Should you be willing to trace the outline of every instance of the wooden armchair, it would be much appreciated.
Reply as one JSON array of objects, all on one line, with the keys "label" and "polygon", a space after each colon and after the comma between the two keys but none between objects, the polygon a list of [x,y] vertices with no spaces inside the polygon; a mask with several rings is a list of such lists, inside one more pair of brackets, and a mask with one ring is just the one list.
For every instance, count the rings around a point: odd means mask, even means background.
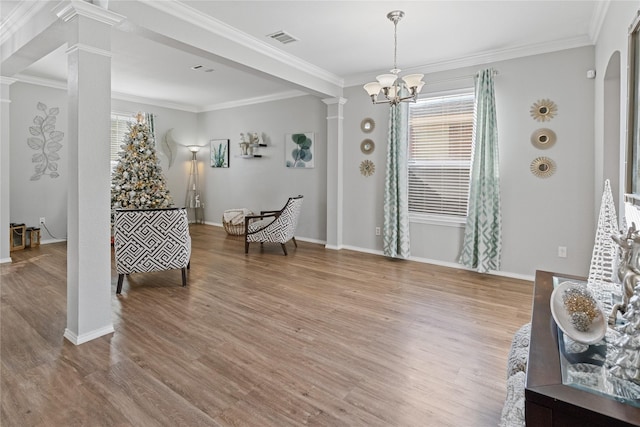
[{"label": "wooden armchair", "polygon": [[159,271],[173,269],[182,269],[182,286],[186,286],[186,271],[190,266],[191,240],[186,209],[182,208],[167,208],[165,209],[119,209],[115,211],[114,230],[114,242],[116,269],[119,275],[116,293],[121,293],[124,276],[133,273]]},{"label": "wooden armchair", "polygon": [[259,215],[253,215],[245,216],[245,253],[248,253],[250,242],[259,242],[262,244],[266,242],[280,243],[285,255],[288,255],[285,244],[291,239],[294,243],[295,247],[298,247],[294,235],[297,225],[303,199],[302,195],[290,198],[282,209],[273,211],[261,211]]}]

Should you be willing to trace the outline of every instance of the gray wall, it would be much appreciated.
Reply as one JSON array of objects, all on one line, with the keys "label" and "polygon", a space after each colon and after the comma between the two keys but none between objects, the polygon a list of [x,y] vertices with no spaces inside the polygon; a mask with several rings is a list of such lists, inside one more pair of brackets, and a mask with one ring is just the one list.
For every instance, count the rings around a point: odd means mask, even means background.
[{"label": "gray wall", "polygon": [[[43,227],[40,238],[44,241],[65,239],[67,234],[67,186],[68,182],[67,127],[67,115],[68,109],[66,91],[16,82],[11,87],[11,96],[10,155],[11,159],[10,176],[10,222],[24,223],[28,226],[38,226],[40,217],[46,217],[46,225],[53,235],[49,235]],[[62,147],[58,153],[60,157],[58,172],[60,176],[55,179],[45,175],[35,181],[29,180],[35,171],[32,156],[37,153],[27,145],[27,139],[32,136],[28,128],[34,125],[33,121],[36,116],[42,116],[42,112],[36,109],[38,102],[42,102],[49,108],[57,107],[61,110],[58,115],[55,130],[65,132],[65,138],[61,141]]]},{"label": "gray wall", "polygon": [[[586,79],[586,70],[593,68],[594,56],[593,46],[489,64],[500,71],[495,83],[499,133],[503,242],[502,271],[509,274],[531,276],[539,269],[587,275],[595,231],[593,185],[594,140],[593,133],[593,80]],[[382,191],[384,179],[388,107],[370,104],[361,86],[346,89],[345,96],[349,100],[345,106],[345,246],[376,252],[382,250],[382,239],[375,235],[375,226],[382,226]],[[461,246],[463,229],[459,226],[416,223],[411,224],[411,255],[417,259],[449,265],[455,265]],[[425,76],[424,94],[474,85],[471,77],[481,66]],[[547,97],[558,104],[558,115],[549,122],[541,123],[533,120],[528,111],[534,102]],[[551,178],[541,179],[533,176],[529,169],[531,161],[539,156],[549,156],[557,163],[557,172]],[[558,140],[554,146],[545,150],[536,149],[530,142],[531,132],[546,126],[556,132]],[[359,172],[359,164],[367,157],[376,163],[376,174],[366,179]],[[376,151],[368,156],[361,153],[359,146],[364,137],[370,137],[376,144]],[[373,133],[365,135],[358,125],[366,117],[372,117],[377,124]],[[568,258],[557,258],[558,246],[567,246]]]},{"label": "gray wall", "polygon": [[[496,78],[496,87],[501,160],[503,219],[503,274],[530,277],[537,268],[579,274],[587,274],[595,228],[594,173],[594,82],[585,78],[586,70],[594,67],[594,48],[588,47],[490,64],[501,72]],[[149,111],[157,114],[157,137],[160,141],[169,129],[175,128],[184,145],[195,144],[207,146],[198,153],[207,222],[220,225],[223,210],[244,206],[255,211],[279,208],[289,195],[304,194],[305,200],[298,234],[301,238],[321,242],[326,239],[326,105],[315,96],[303,97],[198,114],[154,106],[114,100],[113,110],[123,112]],[[382,190],[384,177],[388,107],[371,105],[360,86],[345,89],[344,130],[344,243],[346,247],[371,252],[381,252],[382,239],[375,235],[375,226],[382,226]],[[39,216],[46,216],[48,225],[57,236],[66,236],[66,166],[61,165],[60,178],[30,182],[32,150],[27,147],[28,128],[37,112],[35,106],[38,101],[61,108],[57,129],[66,131],[66,91],[17,83],[12,86],[11,123],[11,221],[37,224]],[[461,227],[414,223],[412,227],[412,256],[417,260],[455,266],[463,232]],[[296,132],[315,132],[315,169],[295,170],[285,168],[284,134]],[[191,156],[186,147],[179,147],[176,161],[170,169],[164,167],[168,185],[177,205],[183,205]],[[473,84],[471,76],[479,67],[427,75],[425,92],[446,90]],[[259,148],[263,158],[239,159],[239,133],[253,131],[267,135],[268,148]],[[208,142],[212,139],[231,139],[230,169],[210,168]],[[541,98],[551,98],[559,107],[558,116],[548,123],[535,122],[529,115],[530,104]],[[549,179],[536,178],[529,171],[530,162],[539,155],[547,155],[556,161],[559,170]],[[538,150],[530,144],[530,134],[539,127],[549,127],[558,134],[558,143],[548,150]],[[368,158],[376,163],[376,173],[370,177],[361,176],[359,162]],[[359,146],[364,137],[370,137],[377,144],[374,153],[368,156],[361,153]],[[360,122],[367,116],[376,121],[375,132],[365,135],[360,129]],[[565,259],[557,257],[557,246],[567,246],[569,255]],[[64,147],[60,154],[65,159]]]},{"label": "gray wall", "polygon": [[[211,168],[208,159],[209,149],[204,150],[199,158],[204,162],[205,210],[205,221],[215,224],[221,224],[224,210],[235,208],[248,208],[257,213],[261,210],[277,209],[283,206],[288,197],[302,194],[305,198],[296,235],[303,239],[324,242],[326,238],[326,200],[327,164],[326,105],[318,98],[311,96],[303,96],[284,100],[198,114],[199,143],[204,144],[213,139],[230,139],[230,168]],[[285,168],[285,134],[314,132],[315,136],[314,169]],[[267,147],[259,147],[259,153],[264,157],[249,159],[240,158],[240,133],[255,132],[266,135]]]}]

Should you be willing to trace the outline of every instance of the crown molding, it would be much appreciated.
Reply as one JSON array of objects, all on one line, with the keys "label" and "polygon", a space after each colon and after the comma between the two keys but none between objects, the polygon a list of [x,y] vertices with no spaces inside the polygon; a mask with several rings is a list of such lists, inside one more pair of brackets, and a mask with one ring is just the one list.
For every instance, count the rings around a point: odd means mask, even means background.
[{"label": "crown molding", "polygon": [[594,10],[590,24],[588,33],[590,39],[593,44],[595,44],[599,37],[600,32],[604,23],[611,1],[609,0],[602,1],[596,2]]},{"label": "crown molding", "polygon": [[8,77],[0,76],[0,84],[9,86],[10,85],[18,81],[16,78],[12,78]]},{"label": "crown molding", "polygon": [[124,21],[126,17],[85,1],[71,0],[72,1],[59,3],[52,11],[61,19],[66,22],[79,15],[110,25],[116,25]]},{"label": "crown molding", "polygon": [[144,97],[135,95],[112,91],[111,98],[114,99],[131,102],[142,104],[146,104],[165,108],[195,113],[201,112],[197,106],[161,100],[149,98]]},{"label": "crown molding", "polygon": [[[579,37],[571,38],[545,43],[534,44],[512,48],[494,50],[480,53],[462,58],[446,60],[420,66],[410,67],[402,71],[409,73],[418,72],[427,74],[481,65],[531,56],[587,46],[593,46],[592,42],[587,35]],[[375,71],[366,74],[362,73],[345,78],[345,87],[355,86],[369,82],[375,74]],[[430,85],[427,79],[426,84]]]},{"label": "crown molding", "polygon": [[[192,105],[183,104],[165,101],[112,91],[111,98],[126,101],[151,105],[195,113],[199,112],[199,108]],[[17,74],[14,80],[23,83],[47,87],[67,91],[67,82],[57,80],[49,79],[21,74]]]},{"label": "crown molding", "polygon": [[19,29],[28,22],[42,9],[47,5],[47,2],[39,1],[21,1],[9,14],[0,21],[0,44],[4,44],[7,40],[15,34],[18,29]]},{"label": "crown molding", "polygon": [[322,102],[326,104],[327,105],[333,105],[337,104],[342,105],[346,104],[348,100],[346,98],[340,97],[335,97],[333,98],[328,98],[322,99]]},{"label": "crown molding", "polygon": [[155,0],[138,0],[149,6],[166,13],[180,18],[192,24],[212,33],[234,42],[286,65],[290,66],[331,84],[343,87],[344,81],[341,77],[270,45],[217,19],[207,15],[187,5],[176,0],[159,1]]},{"label": "crown molding", "polygon": [[[263,96],[222,103],[203,106],[198,106],[161,100],[130,94],[112,91],[111,98],[114,99],[142,104],[146,104],[166,108],[194,113],[198,113],[233,108],[293,98],[308,95],[307,93],[295,90],[283,92]],[[67,82],[22,74],[18,74],[13,78],[1,77],[0,84],[6,80],[12,83],[17,82],[47,87],[67,91]]]},{"label": "crown molding", "polygon": [[296,90],[292,90],[290,91],[282,92],[256,97],[222,103],[205,106],[198,112],[204,112],[227,109],[275,101],[309,95],[307,93]]},{"label": "crown molding", "polygon": [[88,45],[80,43],[77,43],[67,49],[65,52],[67,54],[73,53],[77,51],[81,51],[111,58],[113,56],[111,51],[98,48]]},{"label": "crown molding", "polygon": [[43,86],[56,89],[67,90],[67,82],[63,81],[50,79],[27,75],[20,73],[14,76],[16,81],[23,83],[31,84],[36,85]]}]

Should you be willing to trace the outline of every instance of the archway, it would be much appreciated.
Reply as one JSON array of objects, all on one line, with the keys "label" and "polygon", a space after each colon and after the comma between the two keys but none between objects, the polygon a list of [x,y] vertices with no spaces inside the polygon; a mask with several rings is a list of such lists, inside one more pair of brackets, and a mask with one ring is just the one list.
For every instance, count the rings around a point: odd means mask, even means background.
[{"label": "archway", "polygon": [[621,78],[620,52],[616,51],[611,56],[607,66],[604,78],[603,115],[603,177],[610,180],[611,187],[614,203],[617,208],[618,212],[622,213],[623,206],[621,205],[622,199],[621,177],[625,172],[621,170],[621,165],[624,164],[621,160],[621,146],[623,143],[620,138],[621,120],[620,111],[620,106],[621,98],[620,94]]}]

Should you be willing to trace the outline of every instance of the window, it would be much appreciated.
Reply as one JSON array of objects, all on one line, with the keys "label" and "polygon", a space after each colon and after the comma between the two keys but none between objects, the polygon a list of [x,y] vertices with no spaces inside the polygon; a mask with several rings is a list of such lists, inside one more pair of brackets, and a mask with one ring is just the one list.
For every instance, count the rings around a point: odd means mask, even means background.
[{"label": "window", "polygon": [[408,163],[409,185],[409,211],[412,219],[431,217],[454,222],[464,222],[467,214],[471,161],[474,112],[474,91],[472,87],[463,91],[420,99],[409,106],[409,146]]},{"label": "window", "polygon": [[112,113],[111,118],[110,152],[111,173],[117,165],[119,158],[119,153],[121,150],[120,146],[121,146],[125,137],[129,132],[128,123],[133,122],[134,118],[132,114],[127,115]]}]

